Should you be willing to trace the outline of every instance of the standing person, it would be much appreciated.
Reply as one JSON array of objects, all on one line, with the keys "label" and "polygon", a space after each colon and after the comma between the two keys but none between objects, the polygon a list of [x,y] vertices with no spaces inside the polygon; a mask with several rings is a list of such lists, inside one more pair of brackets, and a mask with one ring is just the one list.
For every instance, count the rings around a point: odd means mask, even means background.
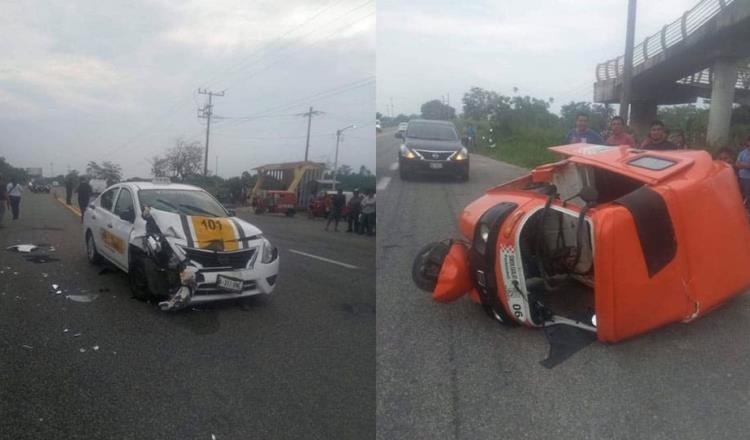
[{"label": "standing person", "polygon": [[606,141],[606,145],[615,146],[626,145],[632,148],[635,148],[635,141],[632,136],[625,132],[625,123],[623,118],[619,116],[616,116],[611,119],[610,124],[611,134]]},{"label": "standing person", "polygon": [[65,177],[66,200],[66,205],[71,205],[72,203],[72,197],[75,184],[74,177],[73,175],[69,174],[69,175]]},{"label": "standing person", "polygon": [[360,223],[359,218],[361,211],[361,203],[362,199],[357,188],[354,188],[353,195],[349,202],[348,207],[347,219],[348,221],[348,228],[346,232],[350,232],[358,233],[360,229]]},{"label": "standing person", "polygon": [[678,149],[677,146],[668,140],[664,124],[661,120],[656,120],[651,123],[648,137],[641,143],[641,148],[651,150],[673,150]]},{"label": "standing person", "polygon": [[84,214],[86,209],[88,206],[91,195],[93,191],[92,188],[85,177],[81,177],[80,182],[75,192],[78,194],[78,204],[81,215],[81,222],[83,223]]},{"label": "standing person", "polygon": [[588,128],[588,122],[589,118],[586,113],[580,113],[576,115],[575,128],[571,129],[568,133],[565,140],[566,144],[581,143],[603,145],[604,143],[600,135],[594,131]]},{"label": "standing person", "polygon": [[686,138],[683,131],[677,131],[676,133],[671,136],[670,137],[671,142],[675,145],[677,149],[686,149],[688,148],[686,140]]},{"label": "standing person", "polygon": [[375,232],[376,210],[376,205],[375,192],[371,189],[367,189],[365,192],[365,196],[361,203],[361,208],[363,219],[362,231],[369,236],[373,236]]},{"label": "standing person", "polygon": [[335,221],[334,230],[336,232],[338,232],[338,225],[341,219],[341,213],[346,203],[346,199],[343,193],[342,189],[339,188],[336,194],[331,197],[331,208],[327,223],[325,228],[326,232],[331,223]]},{"label": "standing person", "polygon": [[740,188],[747,208],[750,200],[750,134],[745,138],[744,147],[737,157],[736,167],[739,171],[738,172],[740,184]]},{"label": "standing person", "polygon": [[9,203],[8,199],[7,190],[7,185],[3,176],[0,174],[0,228],[3,227],[3,220],[7,204]]},{"label": "standing person", "polygon": [[17,220],[19,216],[21,196],[22,192],[22,186],[18,184],[16,177],[12,177],[10,183],[8,183],[6,187],[9,200],[9,204],[12,212],[12,219]]}]

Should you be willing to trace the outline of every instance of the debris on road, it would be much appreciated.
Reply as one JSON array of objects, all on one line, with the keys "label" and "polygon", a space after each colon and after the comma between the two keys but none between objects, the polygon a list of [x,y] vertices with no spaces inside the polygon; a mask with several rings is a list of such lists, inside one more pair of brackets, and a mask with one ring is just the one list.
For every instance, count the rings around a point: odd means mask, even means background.
[{"label": "debris on road", "polygon": [[52,257],[46,254],[36,254],[38,255],[25,256],[23,257],[27,260],[25,261],[30,261],[36,263],[45,263],[57,261],[60,261],[60,259]]},{"label": "debris on road", "polygon": [[33,347],[28,345],[25,345],[25,344],[21,346],[22,348],[29,349],[29,350],[33,349]]},{"label": "debris on road", "polygon": [[36,249],[37,249],[37,245],[29,244],[20,244],[18,245],[14,245],[6,247],[6,251],[7,250],[15,252],[28,253]]},{"label": "debris on road", "polygon": [[98,351],[99,350],[99,346],[97,345],[93,346],[92,345],[92,349],[95,351]]},{"label": "debris on road", "polygon": [[59,284],[52,284],[51,287],[51,292],[53,292],[57,294],[61,294],[62,292],[62,290]]},{"label": "debris on road", "polygon": [[79,352],[83,353],[86,352],[86,349],[82,347],[80,349],[79,347]]},{"label": "debris on road", "polygon": [[74,294],[72,295],[66,295],[65,298],[76,302],[84,303],[88,303],[92,302],[98,298],[100,296],[97,294],[85,294],[77,295],[79,294]]}]

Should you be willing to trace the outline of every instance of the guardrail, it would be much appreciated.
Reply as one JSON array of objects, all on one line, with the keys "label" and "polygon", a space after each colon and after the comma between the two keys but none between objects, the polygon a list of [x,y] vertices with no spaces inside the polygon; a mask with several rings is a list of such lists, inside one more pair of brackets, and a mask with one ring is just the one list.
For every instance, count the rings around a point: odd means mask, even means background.
[{"label": "guardrail", "polygon": [[[677,81],[677,83],[687,85],[711,85],[713,82],[713,73],[711,68],[708,68],[701,71],[681,79]],[[750,90],[750,67],[740,67],[738,69],[737,82],[734,88],[739,89]]]},{"label": "guardrail", "polygon": [[[664,26],[661,30],[645,38],[641,43],[634,47],[633,56],[633,68],[645,62],[650,58],[662,53],[669,48],[682,41],[728,6],[738,0],[703,0],[691,9],[683,13],[681,17],[669,24]],[[597,65],[596,70],[597,81],[621,77],[624,63],[624,55],[616,58],[611,59]]]}]

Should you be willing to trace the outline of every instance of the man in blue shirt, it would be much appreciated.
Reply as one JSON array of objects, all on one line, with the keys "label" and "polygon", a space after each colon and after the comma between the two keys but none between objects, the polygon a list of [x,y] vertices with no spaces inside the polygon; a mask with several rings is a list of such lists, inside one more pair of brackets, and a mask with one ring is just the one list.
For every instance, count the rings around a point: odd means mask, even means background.
[{"label": "man in blue shirt", "polygon": [[579,113],[576,117],[575,128],[569,131],[566,137],[566,144],[580,143],[584,143],[601,145],[605,144],[600,135],[587,127],[589,116],[585,113]]},{"label": "man in blue shirt", "polygon": [[740,171],[738,171],[740,186],[740,188],[747,207],[750,197],[750,135],[746,137],[744,144],[744,149],[739,154],[736,163],[736,168]]}]

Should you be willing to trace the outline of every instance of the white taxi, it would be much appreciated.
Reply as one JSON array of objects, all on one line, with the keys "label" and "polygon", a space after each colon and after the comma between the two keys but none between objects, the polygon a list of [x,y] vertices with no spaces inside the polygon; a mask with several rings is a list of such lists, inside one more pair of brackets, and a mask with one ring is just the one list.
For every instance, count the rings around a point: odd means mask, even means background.
[{"label": "white taxi", "polygon": [[109,187],[87,207],[84,213],[83,228],[88,260],[95,264],[105,259],[127,273],[131,290],[137,298],[161,297],[180,298],[161,308],[176,308],[195,303],[245,297],[261,294],[270,294],[275,288],[279,264],[278,251],[261,233],[257,227],[238,218],[205,190],[190,185],[172,184],[167,181],[117,183]]}]

